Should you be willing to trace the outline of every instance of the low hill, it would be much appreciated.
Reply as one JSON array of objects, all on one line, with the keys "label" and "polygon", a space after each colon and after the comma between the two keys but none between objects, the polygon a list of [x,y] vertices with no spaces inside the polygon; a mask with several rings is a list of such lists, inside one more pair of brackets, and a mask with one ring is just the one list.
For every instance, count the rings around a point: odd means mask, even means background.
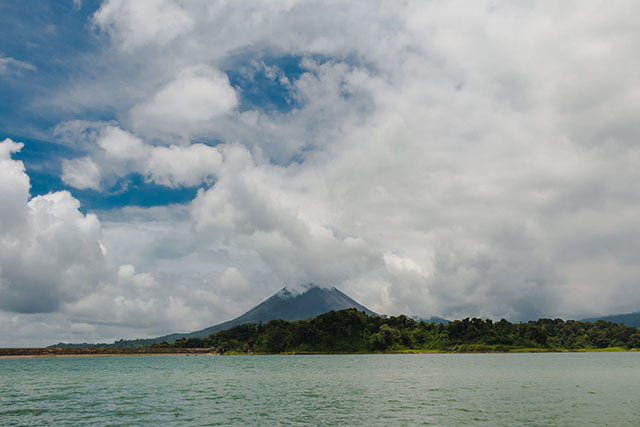
[{"label": "low hill", "polygon": [[624,324],[628,326],[635,327],[640,327],[640,312],[632,312],[634,313],[621,314],[599,317],[584,319],[581,321],[590,322],[594,322],[598,320],[603,320],[609,322],[619,323]]},{"label": "low hill", "polygon": [[412,316],[412,318],[418,322],[432,323],[439,324],[447,324],[451,322],[450,320],[435,316],[429,317],[430,318],[425,318],[417,316]]}]

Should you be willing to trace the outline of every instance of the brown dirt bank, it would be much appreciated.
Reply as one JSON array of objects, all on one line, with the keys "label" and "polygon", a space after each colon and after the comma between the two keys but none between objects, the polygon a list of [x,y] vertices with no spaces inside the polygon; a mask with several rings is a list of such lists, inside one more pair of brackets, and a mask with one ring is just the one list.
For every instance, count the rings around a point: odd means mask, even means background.
[{"label": "brown dirt bank", "polygon": [[216,353],[216,349],[208,348],[0,348],[0,358],[5,357],[62,357],[85,356],[129,356],[152,355],[199,355]]}]

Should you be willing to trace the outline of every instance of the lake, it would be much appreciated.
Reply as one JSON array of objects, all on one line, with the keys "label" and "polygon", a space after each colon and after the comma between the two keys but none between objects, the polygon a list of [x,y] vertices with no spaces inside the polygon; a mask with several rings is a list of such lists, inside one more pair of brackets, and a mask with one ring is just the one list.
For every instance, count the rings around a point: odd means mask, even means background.
[{"label": "lake", "polygon": [[166,356],[0,359],[0,425],[248,425],[458,425],[463,424],[510,425],[640,425],[640,353],[553,353],[549,354],[450,354],[262,356]]}]

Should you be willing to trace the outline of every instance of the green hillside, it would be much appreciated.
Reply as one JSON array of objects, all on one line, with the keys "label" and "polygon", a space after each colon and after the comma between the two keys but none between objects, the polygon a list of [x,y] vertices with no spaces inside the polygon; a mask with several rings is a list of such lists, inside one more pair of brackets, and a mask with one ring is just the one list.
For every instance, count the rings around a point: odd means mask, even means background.
[{"label": "green hillside", "polygon": [[640,327],[640,312],[636,312],[632,313],[614,315],[611,315],[600,317],[585,319],[582,321],[587,321],[594,322],[600,320],[617,323],[621,323],[629,326],[636,327]]},{"label": "green hillside", "polygon": [[338,311],[332,311],[307,320],[294,321],[272,320],[267,323],[245,324],[202,338],[184,338],[172,343],[155,344],[164,347],[217,347],[229,352],[248,353],[347,353],[425,351],[515,351],[525,349],[545,351],[564,350],[619,348],[623,349],[640,348],[640,329],[606,321],[588,322],[545,319],[514,324],[503,319],[497,322],[475,318],[471,319],[455,320],[447,324],[419,322],[404,315],[393,317],[370,316],[356,308]]}]

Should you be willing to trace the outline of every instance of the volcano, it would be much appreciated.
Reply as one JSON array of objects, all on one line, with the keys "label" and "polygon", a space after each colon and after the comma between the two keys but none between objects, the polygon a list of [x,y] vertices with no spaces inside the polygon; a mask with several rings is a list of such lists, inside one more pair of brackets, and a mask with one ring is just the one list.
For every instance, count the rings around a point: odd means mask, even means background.
[{"label": "volcano", "polygon": [[285,287],[275,294],[240,316],[231,320],[200,330],[189,333],[176,333],[155,338],[128,341],[124,339],[113,344],[117,346],[144,346],[164,342],[172,343],[181,338],[203,338],[209,335],[243,324],[265,322],[276,319],[291,321],[307,319],[331,311],[336,311],[351,308],[355,308],[369,315],[379,315],[365,307],[334,287],[328,288],[312,285],[306,285],[302,293],[294,293]]}]

